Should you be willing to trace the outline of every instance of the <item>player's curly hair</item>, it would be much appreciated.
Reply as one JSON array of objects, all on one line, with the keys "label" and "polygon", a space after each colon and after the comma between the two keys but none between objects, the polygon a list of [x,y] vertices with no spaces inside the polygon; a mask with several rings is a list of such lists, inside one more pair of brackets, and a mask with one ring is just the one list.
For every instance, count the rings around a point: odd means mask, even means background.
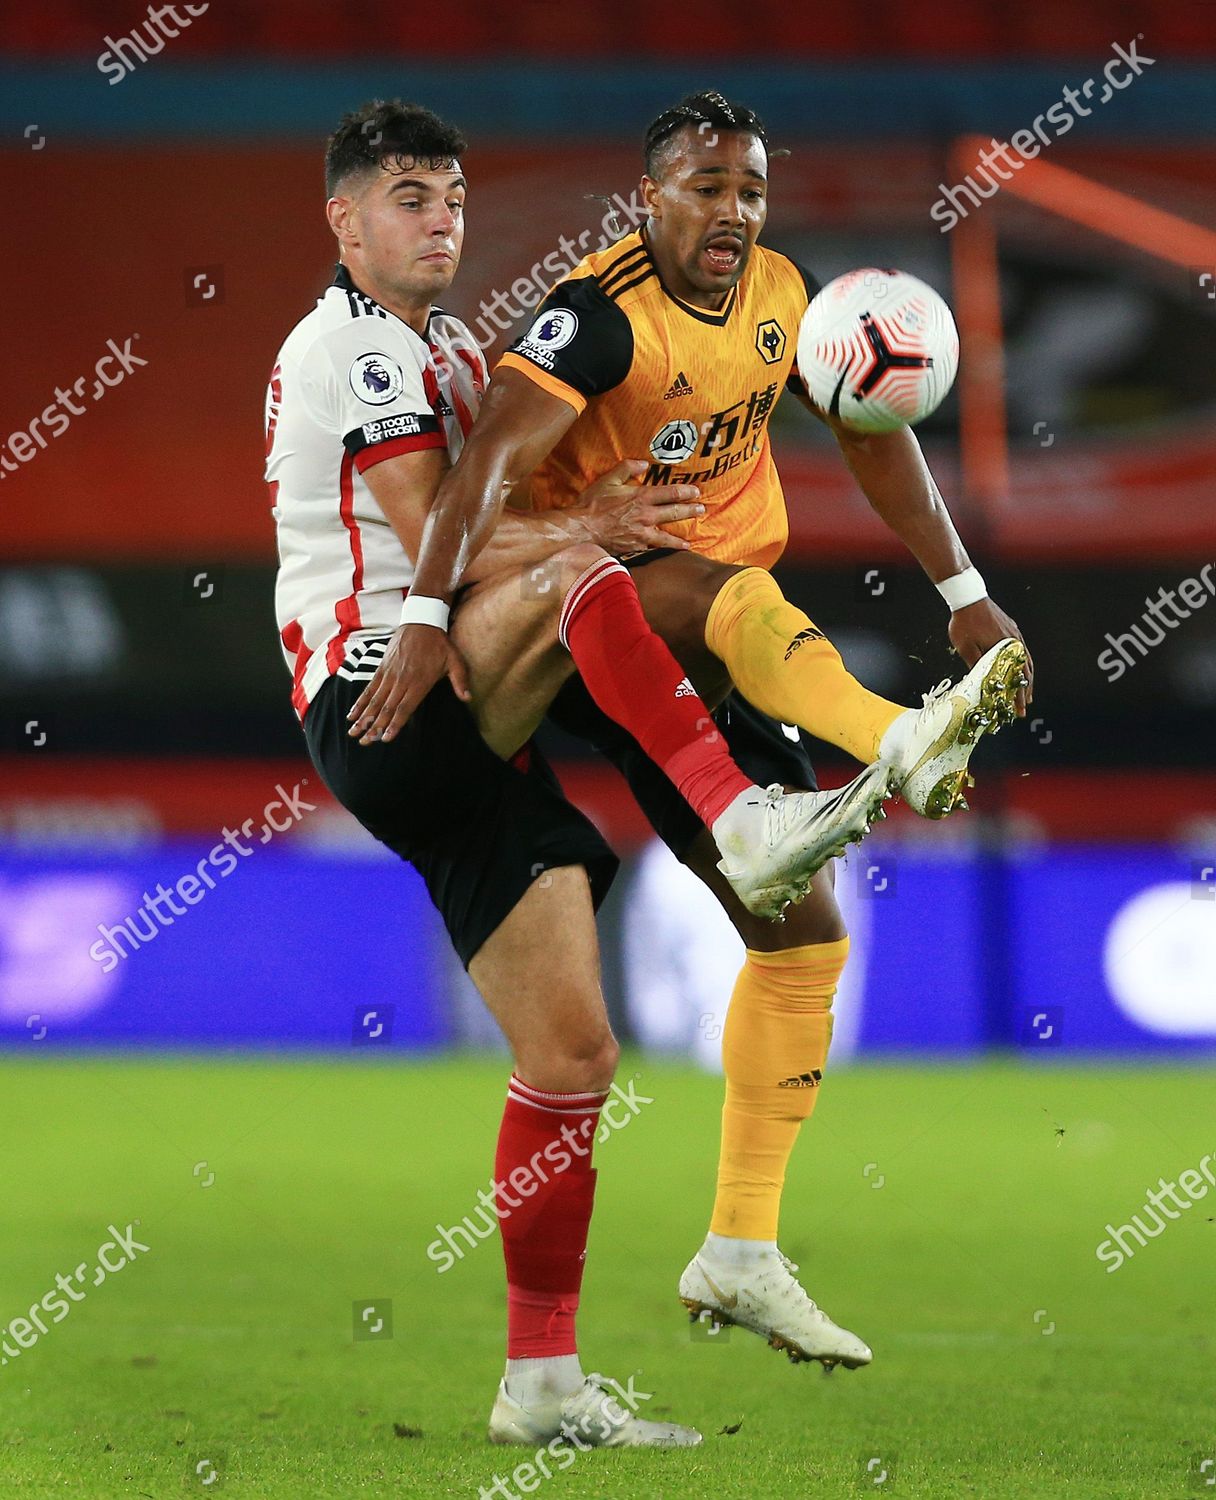
[{"label": "player's curly hair", "polygon": [[407,170],[414,164],[426,163],[434,167],[445,167],[467,150],[467,142],[459,129],[448,124],[427,108],[398,100],[372,100],[343,116],[326,145],[325,170],[327,196],[333,196],[339,185],[354,174],[385,167],[391,170]]},{"label": "player's curly hair", "polygon": [[770,148],[768,135],[758,115],[747,107],[726,99],[720,92],[708,90],[687,95],[675,105],[663,111],[647,128],[644,145],[646,175],[657,178],[662,168],[663,147],[678,131],[687,126],[698,129],[748,133],[756,136],[768,152]]}]

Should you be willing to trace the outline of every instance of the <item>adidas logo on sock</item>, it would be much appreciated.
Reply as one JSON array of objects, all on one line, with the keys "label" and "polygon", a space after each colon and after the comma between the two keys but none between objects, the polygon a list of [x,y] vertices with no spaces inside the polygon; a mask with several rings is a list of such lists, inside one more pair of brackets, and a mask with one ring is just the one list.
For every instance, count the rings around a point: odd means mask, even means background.
[{"label": "adidas logo on sock", "polygon": [[787,1088],[812,1088],[818,1086],[821,1080],[822,1074],[820,1070],[812,1070],[811,1072],[789,1077],[779,1082],[778,1087]]},{"label": "adidas logo on sock", "polygon": [[791,657],[802,645],[811,640],[820,639],[826,639],[823,632],[813,627],[798,632],[784,653],[784,660],[789,661]]},{"label": "adidas logo on sock", "polygon": [[674,695],[676,698],[696,696],[696,690],[686,676],[676,687]]},{"label": "adidas logo on sock", "polygon": [[680,371],[672,385],[666,392],[663,397],[665,401],[681,396],[693,394],[693,388],[682,370]]}]

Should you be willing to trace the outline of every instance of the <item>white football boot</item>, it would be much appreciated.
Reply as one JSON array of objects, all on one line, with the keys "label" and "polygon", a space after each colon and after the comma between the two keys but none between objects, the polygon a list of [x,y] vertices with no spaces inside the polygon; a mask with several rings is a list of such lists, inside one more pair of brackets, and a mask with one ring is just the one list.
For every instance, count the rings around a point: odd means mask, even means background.
[{"label": "white football boot", "polygon": [[615,1398],[610,1387],[622,1388],[598,1374],[589,1374],[580,1388],[564,1398],[552,1397],[527,1408],[509,1395],[505,1378],[500,1385],[489,1423],[490,1442],[521,1445],[536,1449],[559,1437],[576,1447],[690,1447],[702,1443],[702,1435],[693,1428],[640,1418]]},{"label": "white football boot", "polygon": [[887,816],[881,805],[890,794],[891,767],[880,759],[840,789],[803,793],[786,793],[780,783],[740,795],[714,824],[711,831],[723,856],[717,865],[746,908],[755,915],[778,921],[787,905],[801,901],[808,893],[814,875],[828,860],[843,853],[848,843],[860,843],[873,821]]},{"label": "white football boot", "polygon": [[872,1351],[859,1337],[835,1324],[806,1293],[793,1274],[799,1268],[778,1251],[747,1268],[725,1268],[708,1264],[699,1251],[680,1278],[679,1296],[694,1321],[705,1315],[715,1324],[731,1324],[764,1336],[772,1348],[785,1351],[793,1363],[818,1359],[829,1371],[839,1363],[850,1370],[871,1363]]},{"label": "white football boot", "polygon": [[975,783],[968,770],[970,757],[980,737],[1014,721],[1016,693],[1026,682],[1026,650],[1021,641],[1007,637],[988,650],[957,684],[945,680],[923,697],[922,709],[909,709],[895,719],[884,734],[879,749],[879,762],[890,768],[892,792],[902,796],[912,809],[928,819],[941,819],[959,807],[966,809],[965,789]]}]

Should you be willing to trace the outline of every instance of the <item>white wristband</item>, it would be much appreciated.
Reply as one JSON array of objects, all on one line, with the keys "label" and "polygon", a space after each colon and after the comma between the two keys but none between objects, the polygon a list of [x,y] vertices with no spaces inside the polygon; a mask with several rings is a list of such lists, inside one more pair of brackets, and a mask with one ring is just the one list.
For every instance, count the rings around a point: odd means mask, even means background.
[{"label": "white wristband", "polygon": [[415,595],[410,593],[403,602],[399,625],[421,624],[447,631],[451,607],[441,599]]},{"label": "white wristband", "polygon": [[938,591],[953,612],[962,609],[987,597],[987,590],[983,577],[975,567],[971,566],[959,573],[936,584]]}]

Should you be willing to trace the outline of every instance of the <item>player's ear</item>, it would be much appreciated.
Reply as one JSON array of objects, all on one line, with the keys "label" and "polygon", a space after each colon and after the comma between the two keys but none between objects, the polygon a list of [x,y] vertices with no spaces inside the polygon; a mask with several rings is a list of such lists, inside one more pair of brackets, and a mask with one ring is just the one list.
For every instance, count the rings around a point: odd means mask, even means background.
[{"label": "player's ear", "polygon": [[331,229],[340,243],[357,243],[357,235],[354,225],[354,204],[352,199],[345,197],[333,197],[328,200],[326,206],[326,216]]},{"label": "player's ear", "polygon": [[661,211],[658,206],[661,190],[661,186],[658,181],[648,175],[643,175],[640,185],[642,201],[650,217],[656,218],[661,217]]}]

